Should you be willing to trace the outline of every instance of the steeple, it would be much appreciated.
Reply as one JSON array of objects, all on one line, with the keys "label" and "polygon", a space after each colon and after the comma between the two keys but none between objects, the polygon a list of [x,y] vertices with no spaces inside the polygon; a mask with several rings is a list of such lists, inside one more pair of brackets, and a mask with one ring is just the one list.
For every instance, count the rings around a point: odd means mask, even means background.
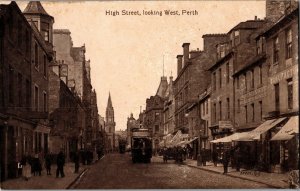
[{"label": "steeple", "polygon": [[110,92],[109,91],[108,103],[107,104],[107,108],[113,108],[111,98]]}]

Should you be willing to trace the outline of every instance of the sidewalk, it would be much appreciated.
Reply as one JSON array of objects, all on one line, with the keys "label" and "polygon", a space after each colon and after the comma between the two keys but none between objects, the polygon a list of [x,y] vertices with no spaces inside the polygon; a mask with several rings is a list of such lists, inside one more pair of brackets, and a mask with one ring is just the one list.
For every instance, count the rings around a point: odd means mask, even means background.
[{"label": "sidewalk", "polygon": [[[246,170],[241,168],[239,173],[234,169],[230,168],[232,167],[228,167],[228,173],[225,175],[228,176],[243,179],[265,184],[273,188],[289,188],[288,181],[288,175],[287,173],[283,174],[275,173],[268,173],[266,172]],[[198,161],[190,159],[186,159],[183,164],[191,167],[200,169],[212,172],[214,173],[223,174],[223,166],[222,164],[218,164],[216,168],[213,164],[214,163],[208,162],[207,161],[206,166],[197,166],[197,162]]]},{"label": "sidewalk", "polygon": [[56,178],[56,165],[52,165],[51,168],[51,176],[47,175],[45,169],[43,169],[42,174],[41,176],[33,176],[27,181],[26,181],[22,178],[10,179],[1,183],[1,189],[66,189],[69,185],[75,181],[78,176],[86,169],[90,167],[89,166],[80,164],[79,173],[74,174],[74,163],[66,163],[65,167],[64,165],[64,170],[65,176],[64,178],[58,177],[60,178]]}]

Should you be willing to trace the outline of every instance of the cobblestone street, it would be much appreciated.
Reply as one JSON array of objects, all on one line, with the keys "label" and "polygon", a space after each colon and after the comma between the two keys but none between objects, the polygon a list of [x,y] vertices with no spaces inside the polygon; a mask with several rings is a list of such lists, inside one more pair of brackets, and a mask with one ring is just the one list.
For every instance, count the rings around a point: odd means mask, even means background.
[{"label": "cobblestone street", "polygon": [[232,188],[269,188],[266,185],[227,176],[221,174],[217,174],[190,167],[186,165],[179,165],[174,163],[174,160],[169,161],[166,165],[161,158],[153,157],[150,164],[145,164],[141,163],[137,164],[133,164],[131,160],[130,155],[126,153],[127,154],[113,154],[107,155],[100,161],[87,171],[77,185],[73,185],[75,189],[112,189],[116,188],[129,189],[148,189],[171,188],[176,188],[180,189],[187,188]]}]

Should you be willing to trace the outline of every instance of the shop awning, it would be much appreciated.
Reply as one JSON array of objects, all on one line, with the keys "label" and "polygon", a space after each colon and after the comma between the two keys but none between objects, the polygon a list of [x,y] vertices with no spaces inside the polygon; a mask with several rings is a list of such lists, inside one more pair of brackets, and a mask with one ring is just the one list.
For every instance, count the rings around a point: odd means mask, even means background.
[{"label": "shop awning", "polygon": [[282,118],[268,120],[263,123],[255,129],[249,132],[247,132],[238,138],[234,140],[236,141],[251,141],[260,140],[260,135],[266,132],[272,128],[276,126],[286,119],[286,117],[282,117]]},{"label": "shop awning", "polygon": [[293,138],[295,134],[299,134],[299,117],[297,116],[292,116],[288,121],[274,137],[272,137],[271,141],[284,140],[289,140]]},{"label": "shop awning", "polygon": [[221,143],[231,142],[239,138],[243,135],[247,133],[248,132],[244,132],[240,133],[235,133],[231,135],[218,139],[210,141],[212,143],[219,143],[223,142]]}]

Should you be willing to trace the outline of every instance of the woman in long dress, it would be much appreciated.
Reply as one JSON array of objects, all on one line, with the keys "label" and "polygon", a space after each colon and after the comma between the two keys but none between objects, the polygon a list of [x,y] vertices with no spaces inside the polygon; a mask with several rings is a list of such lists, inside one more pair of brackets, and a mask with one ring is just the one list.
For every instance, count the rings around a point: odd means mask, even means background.
[{"label": "woman in long dress", "polygon": [[22,175],[25,180],[28,181],[31,176],[31,165],[29,164],[30,162],[30,156],[26,155],[28,156],[25,156],[23,157],[21,162],[22,166]]}]

